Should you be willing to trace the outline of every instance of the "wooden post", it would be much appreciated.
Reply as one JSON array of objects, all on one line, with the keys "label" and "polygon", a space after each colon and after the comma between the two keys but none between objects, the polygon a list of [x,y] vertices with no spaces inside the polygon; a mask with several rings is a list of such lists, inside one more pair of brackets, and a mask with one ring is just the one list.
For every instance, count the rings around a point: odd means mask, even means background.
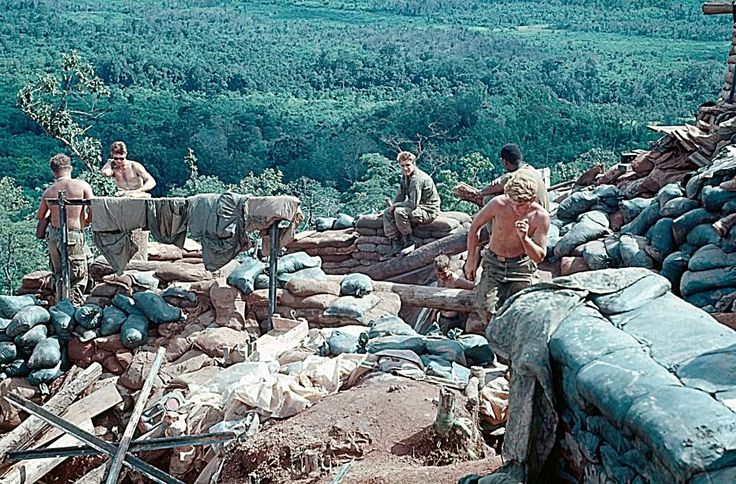
[{"label": "wooden post", "polygon": [[443,386],[439,386],[439,403],[436,418],[433,427],[436,433],[441,436],[446,436],[453,429],[455,421],[454,407],[455,405],[455,398],[454,394]]},{"label": "wooden post", "polygon": [[276,308],[276,282],[278,263],[279,239],[279,222],[275,222],[271,227],[270,234],[269,259],[269,298],[268,317],[266,323],[266,330],[269,331],[273,328],[272,318]]}]

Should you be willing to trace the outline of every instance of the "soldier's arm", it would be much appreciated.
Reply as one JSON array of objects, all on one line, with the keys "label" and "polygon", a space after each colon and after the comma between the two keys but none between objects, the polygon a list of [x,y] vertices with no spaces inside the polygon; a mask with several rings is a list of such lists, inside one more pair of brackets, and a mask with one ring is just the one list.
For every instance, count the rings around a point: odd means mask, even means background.
[{"label": "soldier's arm", "polygon": [[136,162],[134,165],[137,174],[140,178],[142,182],[142,187],[138,190],[145,192],[152,190],[156,185],[156,181],[147,171],[141,164]]},{"label": "soldier's arm", "polygon": [[108,159],[101,169],[101,173],[105,176],[109,177],[113,176],[113,164],[114,160],[110,159]]},{"label": "soldier's arm", "polygon": [[37,220],[37,224],[35,236],[40,239],[46,238],[45,237],[46,230],[49,222],[50,212],[45,196],[47,192],[45,190],[42,195],[40,203],[39,208],[36,215]]},{"label": "soldier's arm", "polygon": [[529,257],[537,263],[542,262],[546,256],[547,252],[547,242],[550,223],[550,218],[547,212],[543,211],[535,222],[535,227],[532,228],[533,232],[531,237],[527,236],[525,240],[522,241],[525,251]]},{"label": "soldier's arm", "polygon": [[479,233],[482,227],[491,221],[495,216],[498,204],[498,199],[493,199],[474,217],[468,232],[467,241],[468,258],[465,264],[464,272],[468,281],[474,281],[476,272],[478,265],[478,253]]},{"label": "soldier's arm", "polygon": [[[87,226],[91,224],[92,220],[92,209],[91,204],[83,207],[84,208],[83,215],[83,226]],[[93,190],[89,184],[85,182],[84,193],[83,198],[86,200],[91,200],[94,196]]]}]

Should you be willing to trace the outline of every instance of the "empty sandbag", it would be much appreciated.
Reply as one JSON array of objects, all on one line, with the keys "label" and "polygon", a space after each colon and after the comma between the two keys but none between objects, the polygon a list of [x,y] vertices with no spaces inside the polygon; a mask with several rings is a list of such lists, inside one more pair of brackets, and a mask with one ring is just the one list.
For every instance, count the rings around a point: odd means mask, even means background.
[{"label": "empty sandbag", "polygon": [[351,216],[343,213],[338,213],[334,224],[332,228],[336,230],[339,230],[351,228],[354,226],[355,219]]},{"label": "empty sandbag", "polygon": [[227,284],[238,289],[245,295],[249,294],[255,290],[255,281],[258,276],[262,274],[266,267],[264,263],[253,258],[249,257],[243,260],[240,264],[227,278]]},{"label": "empty sandbag", "polygon": [[33,370],[29,373],[28,378],[28,382],[32,385],[36,386],[52,382],[62,374],[61,367],[61,362],[60,362],[52,368],[46,369],[41,369]]},{"label": "empty sandbag", "polygon": [[676,245],[672,231],[673,223],[673,219],[669,218],[664,218],[657,221],[647,233],[647,237],[650,242],[650,248],[649,253],[657,262],[662,263],[665,258],[675,250]]},{"label": "empty sandbag", "polygon": [[72,332],[74,328],[73,317],[56,305],[49,309],[50,319],[55,335],[64,340],[69,340]]},{"label": "empty sandbag", "polygon": [[14,361],[17,357],[17,350],[16,346],[13,342],[5,341],[0,343],[0,364],[6,364]]},{"label": "empty sandbag", "polygon": [[653,258],[644,250],[648,243],[646,237],[623,234],[620,238],[620,249],[622,264],[623,267],[635,267],[654,268]]},{"label": "empty sandbag", "polygon": [[319,232],[323,232],[328,230],[332,230],[336,220],[336,218],[332,217],[318,217],[315,221],[315,229]]},{"label": "empty sandbag", "polygon": [[128,317],[126,313],[122,310],[113,305],[103,308],[99,331],[102,336],[107,336],[120,333],[122,327]]},{"label": "empty sandbag", "polygon": [[701,224],[712,223],[718,220],[720,217],[719,213],[710,212],[703,208],[697,208],[673,220],[673,233],[676,243],[681,244],[685,242],[687,235],[692,229]]},{"label": "empty sandbag", "polygon": [[610,258],[607,252],[604,242],[600,240],[597,240],[588,242],[583,246],[582,255],[586,263],[591,270],[596,270],[608,268],[610,267]]},{"label": "empty sandbag", "polygon": [[585,243],[602,237],[609,234],[610,230],[603,226],[588,219],[584,220],[574,225],[573,228],[562,237],[554,249],[554,254],[558,257],[566,256],[572,253],[575,248]]},{"label": "empty sandbag", "polygon": [[688,270],[688,263],[690,256],[679,251],[676,251],[666,257],[663,262],[660,274],[668,279],[670,282],[674,293],[679,295],[680,282],[683,274]]},{"label": "empty sandbag", "polygon": [[677,218],[690,211],[700,207],[700,203],[696,200],[684,197],[677,197],[669,201],[660,208],[660,216],[673,218]]},{"label": "empty sandbag", "polygon": [[6,366],[4,372],[10,377],[26,377],[30,373],[30,369],[26,361],[22,359],[16,359]]},{"label": "empty sandbag", "polygon": [[621,228],[621,233],[636,235],[644,235],[650,227],[654,225],[659,218],[659,211],[660,209],[659,202],[655,199],[644,209],[639,214],[636,218],[622,227]]},{"label": "empty sandbag", "polygon": [[682,187],[677,183],[670,183],[661,188],[658,192],[656,198],[659,204],[660,208],[667,204],[670,201],[676,198],[684,196],[684,191]]},{"label": "empty sandbag", "polygon": [[46,325],[37,325],[28,331],[15,337],[14,342],[19,353],[20,354],[30,355],[34,347],[48,337],[48,331]]},{"label": "empty sandbag", "polygon": [[120,339],[123,346],[129,349],[134,349],[146,343],[148,339],[149,322],[142,314],[131,314],[126,320],[121,329]]},{"label": "empty sandbag", "polygon": [[731,191],[727,191],[719,187],[705,186],[701,193],[701,199],[705,209],[713,212],[717,212],[721,210],[725,204],[731,200],[736,199],[736,192]]},{"label": "empty sandbag", "polygon": [[557,210],[557,217],[562,220],[574,220],[581,214],[590,210],[593,206],[599,202],[599,197],[592,191],[585,190],[583,191],[573,193],[560,203]]},{"label": "empty sandbag", "polygon": [[340,287],[340,296],[348,296],[363,297],[373,292],[373,284],[371,278],[364,274],[354,273],[345,276],[341,282]]},{"label": "empty sandbag", "polygon": [[291,273],[286,272],[278,274],[277,279],[278,283],[278,287],[283,288],[290,280],[297,279],[306,279],[323,280],[327,279],[325,272],[320,267],[314,267],[312,268],[303,269],[299,271]]},{"label": "empty sandbag", "polygon": [[691,244],[697,247],[701,247],[709,244],[720,245],[721,239],[720,235],[711,224],[701,224],[692,229],[687,235],[686,239],[688,244]]},{"label": "empty sandbag", "polygon": [[372,294],[359,298],[352,296],[343,296],[334,301],[324,312],[324,316],[329,316],[352,319],[361,321],[370,310],[378,304],[379,298]]},{"label": "empty sandbag", "polygon": [[36,345],[28,361],[28,367],[31,369],[46,369],[55,367],[61,360],[61,352],[59,340],[55,338],[45,338]]},{"label": "empty sandbag", "polygon": [[74,318],[75,318],[76,323],[86,329],[94,329],[99,327],[101,321],[100,319],[100,315],[102,308],[93,304],[85,304],[76,310]]},{"label": "empty sandbag", "polygon": [[688,271],[683,274],[680,287],[682,294],[686,296],[692,294],[703,291],[719,288],[736,286],[736,267],[727,267],[700,271]]},{"label": "empty sandbag", "polygon": [[736,253],[727,253],[721,248],[713,244],[709,244],[700,248],[691,256],[687,266],[690,271],[699,271],[732,266],[736,266]]},{"label": "empty sandbag", "polygon": [[12,296],[0,295],[0,314],[5,318],[12,319],[21,309],[25,307],[37,305],[38,301],[35,296],[31,295]]},{"label": "empty sandbag", "polygon": [[50,317],[49,312],[44,308],[40,306],[25,306],[18,311],[12,319],[6,329],[6,334],[10,337],[14,337],[27,331],[38,324],[44,324],[49,321]]},{"label": "empty sandbag", "polygon": [[143,311],[148,320],[155,324],[159,324],[172,323],[183,319],[183,315],[182,310],[168,303],[159,295],[151,291],[145,291],[134,294],[133,298],[136,304],[136,307]]},{"label": "empty sandbag", "polygon": [[653,202],[653,199],[645,198],[633,198],[635,199],[621,201],[619,204],[620,210],[623,217],[624,223],[629,223],[635,219],[639,214]]},{"label": "empty sandbag", "polygon": [[321,259],[318,257],[313,257],[305,252],[296,252],[294,253],[288,254],[278,259],[277,274],[290,273],[294,273],[304,269],[321,267]]}]

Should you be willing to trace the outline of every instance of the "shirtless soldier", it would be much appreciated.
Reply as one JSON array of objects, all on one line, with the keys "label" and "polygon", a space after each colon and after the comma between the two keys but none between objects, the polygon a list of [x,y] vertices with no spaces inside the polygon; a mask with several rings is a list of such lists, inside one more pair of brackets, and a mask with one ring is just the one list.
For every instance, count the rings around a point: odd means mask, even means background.
[{"label": "shirtless soldier", "polygon": [[138,197],[153,189],[156,185],[156,181],[139,162],[133,161],[127,159],[127,149],[125,144],[121,141],[115,141],[111,147],[111,156],[101,170],[103,175],[110,177],[114,177],[117,188],[119,189],[118,196],[123,196]]},{"label": "shirtless soldier", "polygon": [[[65,191],[67,199],[91,199],[93,195],[92,189],[88,183],[82,180],[71,178],[72,166],[70,158],[64,154],[58,154],[50,159],[50,167],[55,179],[55,183],[45,190],[42,195],[40,205],[37,213],[38,225],[36,233],[37,237],[46,238],[53,277],[56,302],[61,299],[61,285],[62,280],[61,253],[60,214],[58,205],[48,205],[48,200],[57,199],[60,191]],[[70,280],[70,297],[73,303],[82,304],[83,293],[86,286],[88,277],[85,239],[83,230],[91,221],[91,211],[89,207],[70,205],[66,208],[67,218],[68,240],[67,244]]]},{"label": "shirtless soldier", "polygon": [[547,239],[550,222],[549,214],[535,201],[537,196],[537,180],[521,171],[512,176],[504,187],[504,195],[496,197],[483,208],[474,218],[470,228],[467,241],[468,257],[465,267],[466,278],[471,281],[475,280],[478,263],[478,234],[482,226],[492,221],[494,226],[489,243],[483,254],[481,279],[476,290],[476,307],[481,318],[487,325],[499,307],[512,295],[531,285],[535,278],[537,266],[546,256]]}]

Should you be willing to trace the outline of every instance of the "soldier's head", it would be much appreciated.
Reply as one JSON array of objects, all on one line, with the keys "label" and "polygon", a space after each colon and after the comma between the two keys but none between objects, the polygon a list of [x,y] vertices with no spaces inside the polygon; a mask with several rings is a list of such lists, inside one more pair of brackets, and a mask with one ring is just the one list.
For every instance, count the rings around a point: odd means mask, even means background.
[{"label": "soldier's head", "polygon": [[504,192],[510,201],[514,211],[518,215],[525,215],[529,210],[532,203],[536,200],[537,182],[533,177],[525,173],[523,169],[519,172],[514,174],[505,185]]},{"label": "soldier's head", "polygon": [[123,160],[127,157],[127,148],[124,142],[120,141],[115,141],[111,146],[110,153],[111,151],[111,158],[118,161]]},{"label": "soldier's head", "polygon": [[72,169],[72,163],[70,157],[65,154],[55,154],[50,160],[49,164],[52,172],[55,178],[71,175]]},{"label": "soldier's head", "polygon": [[504,168],[509,172],[513,172],[517,170],[522,162],[522,154],[520,149],[518,145],[514,144],[507,144],[502,147],[500,153],[500,157],[504,165]]},{"label": "soldier's head", "polygon": [[444,254],[440,254],[434,259],[434,263],[435,273],[439,280],[445,280],[451,277],[452,273],[451,261],[448,255]]},{"label": "soldier's head", "polygon": [[414,172],[416,168],[416,157],[413,153],[406,151],[401,151],[397,156],[397,161],[399,162],[402,173],[406,176],[411,176]]}]

